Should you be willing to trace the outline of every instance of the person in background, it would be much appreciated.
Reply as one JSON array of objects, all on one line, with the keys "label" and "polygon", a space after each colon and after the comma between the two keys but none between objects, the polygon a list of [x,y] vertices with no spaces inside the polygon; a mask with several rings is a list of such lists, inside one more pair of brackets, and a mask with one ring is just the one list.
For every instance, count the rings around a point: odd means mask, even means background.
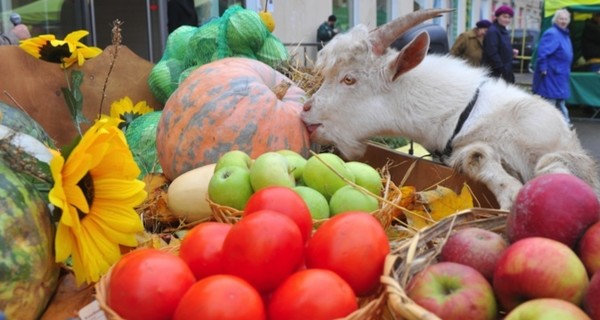
[{"label": "person in background", "polygon": [[168,32],[170,33],[179,27],[183,25],[187,25],[197,27],[199,23],[198,16],[195,7],[194,0],[169,0],[167,5],[168,25]]},{"label": "person in background", "polygon": [[483,52],[483,43],[484,37],[491,24],[489,20],[484,20],[477,21],[476,27],[468,31],[461,33],[456,40],[450,51],[451,55],[464,59],[472,65],[477,67],[481,65],[481,61]]},{"label": "person in background", "polygon": [[338,31],[335,27],[335,22],[336,24],[337,19],[335,15],[330,15],[327,21],[323,22],[319,27],[317,31],[318,50],[322,49],[324,44],[331,40],[336,34],[337,36]]},{"label": "person in background", "polygon": [[7,32],[0,34],[0,45],[18,45],[20,40],[30,39],[31,35],[26,25],[22,24],[22,20],[20,15],[16,13],[12,13],[10,16],[10,20],[13,24],[13,28]]},{"label": "person in background", "polygon": [[491,76],[504,79],[507,83],[514,83],[515,79],[512,69],[512,59],[519,52],[512,48],[510,36],[506,27],[510,24],[514,15],[513,9],[510,6],[502,5],[495,12],[495,18],[484,39],[483,48],[482,65],[487,66],[491,71]]},{"label": "person in background", "polygon": [[561,9],[556,11],[552,19],[552,26],[543,33],[539,42],[537,50],[537,60],[533,78],[532,89],[533,93],[537,94],[549,101],[561,111],[567,123],[570,124],[569,114],[565,102],[570,96],[569,78],[573,59],[573,49],[569,33],[570,13],[565,9]]},{"label": "person in background", "polygon": [[600,72],[600,12],[595,12],[590,19],[586,20],[584,26],[582,37],[582,54],[588,65],[589,63],[589,71]]}]

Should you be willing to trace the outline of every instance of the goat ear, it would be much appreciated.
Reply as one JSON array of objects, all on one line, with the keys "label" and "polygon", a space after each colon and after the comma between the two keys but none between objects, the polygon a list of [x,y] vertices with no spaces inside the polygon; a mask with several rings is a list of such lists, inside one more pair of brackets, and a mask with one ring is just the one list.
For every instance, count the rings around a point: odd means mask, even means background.
[{"label": "goat ear", "polygon": [[429,36],[427,32],[423,32],[418,35],[409,43],[401,49],[396,58],[391,64],[390,67],[394,74],[391,81],[394,81],[401,75],[407,72],[422,62],[426,55],[429,47]]}]

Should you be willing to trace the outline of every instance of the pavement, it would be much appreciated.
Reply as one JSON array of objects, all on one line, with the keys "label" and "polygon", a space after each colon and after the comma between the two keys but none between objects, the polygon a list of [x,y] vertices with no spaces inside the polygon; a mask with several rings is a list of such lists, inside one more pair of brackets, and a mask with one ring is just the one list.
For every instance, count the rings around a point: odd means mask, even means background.
[{"label": "pavement", "polygon": [[[584,148],[595,158],[598,163],[600,163],[600,116],[592,118],[596,110],[594,108],[583,106],[568,106],[570,118],[575,128],[577,134]],[[526,87],[530,87],[532,82],[532,73],[515,73],[516,84]]]}]

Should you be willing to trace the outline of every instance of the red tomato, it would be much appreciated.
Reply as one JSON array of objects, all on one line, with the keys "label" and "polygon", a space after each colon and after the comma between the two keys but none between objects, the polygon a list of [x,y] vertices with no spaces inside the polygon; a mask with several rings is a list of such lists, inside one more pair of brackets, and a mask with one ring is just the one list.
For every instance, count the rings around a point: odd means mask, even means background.
[{"label": "red tomato", "polygon": [[358,306],[357,299],[351,287],[342,278],[332,271],[321,269],[308,269],[295,273],[286,279],[273,293],[270,299],[268,309],[269,320],[303,320],[307,319],[316,320],[326,320],[340,318],[344,317],[357,310]]},{"label": "red tomato", "polygon": [[184,261],[176,255],[154,249],[142,249],[127,255],[116,264],[112,272],[108,289],[108,305],[121,317],[128,320],[145,319],[167,319],[172,317],[180,300],[185,293],[195,282],[195,277]]},{"label": "red tomato", "polygon": [[221,259],[222,247],[224,240],[232,225],[230,224],[215,222],[206,222],[197,225],[190,230],[185,236],[181,243],[180,247],[179,256],[186,262],[190,269],[194,274],[197,280],[199,280],[205,277],[221,273],[223,269]]},{"label": "red tomato", "polygon": [[389,243],[384,229],[378,220],[368,213],[364,212],[346,212],[333,217],[321,225],[307,244],[305,259],[307,268],[321,268],[333,271],[343,278],[353,289],[356,295],[360,297],[372,294],[377,288],[383,271],[385,259],[390,250]]},{"label": "red tomato", "polygon": [[261,296],[249,283],[237,277],[229,275],[215,275],[204,278],[193,285],[183,297],[178,305],[173,320],[181,320],[200,319],[223,320],[232,319],[239,320],[257,320],[266,319],[265,310]]},{"label": "red tomato", "polygon": [[263,295],[273,290],[291,274],[297,269],[302,261],[304,246],[301,234],[297,226],[291,219],[280,213],[269,210],[261,210],[244,217],[231,228],[223,244],[222,254],[224,273],[237,276],[249,282]]},{"label": "red tomato", "polygon": [[308,207],[302,198],[290,188],[275,186],[261,189],[253,194],[249,199],[243,213],[244,216],[260,210],[271,210],[279,212],[291,218],[298,226],[302,234],[302,237],[305,243],[309,239],[312,233],[312,217]]}]

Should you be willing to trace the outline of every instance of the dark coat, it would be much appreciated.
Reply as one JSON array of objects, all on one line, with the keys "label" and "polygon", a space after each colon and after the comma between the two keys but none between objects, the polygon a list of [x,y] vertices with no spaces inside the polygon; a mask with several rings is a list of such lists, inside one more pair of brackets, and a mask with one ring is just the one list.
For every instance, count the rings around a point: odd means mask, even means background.
[{"label": "dark coat", "polygon": [[168,25],[168,32],[170,33],[179,27],[183,25],[195,26],[196,28],[198,25],[198,18],[194,2],[193,0],[169,0],[167,5]]},{"label": "dark coat", "polygon": [[329,41],[337,34],[335,28],[334,30],[334,26],[330,25],[328,21],[326,21],[320,25],[317,31],[317,35],[318,49],[319,51],[321,49],[323,44],[327,43]]},{"label": "dark coat", "polygon": [[482,65],[487,66],[491,71],[491,75],[495,77],[502,78],[509,83],[514,83],[514,75],[512,69],[513,50],[508,30],[495,21],[488,30],[484,39],[483,48]]},{"label": "dark coat", "polygon": [[573,49],[568,30],[564,30],[554,25],[543,33],[538,45],[537,52],[537,59],[532,88],[534,93],[546,98],[553,99],[567,99],[570,95],[569,81],[571,66],[573,58]]},{"label": "dark coat", "polygon": [[587,60],[594,59],[592,58],[600,59],[600,25],[595,23],[592,19],[588,19],[585,23],[583,32],[582,37],[582,53],[583,57]]}]

